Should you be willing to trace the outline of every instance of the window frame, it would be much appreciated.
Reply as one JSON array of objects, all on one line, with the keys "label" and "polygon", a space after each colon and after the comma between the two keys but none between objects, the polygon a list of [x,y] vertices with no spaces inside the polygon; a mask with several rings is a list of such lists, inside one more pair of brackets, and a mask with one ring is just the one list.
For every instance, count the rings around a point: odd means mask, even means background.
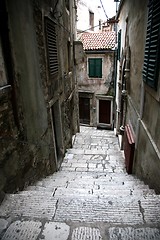
[{"label": "window frame", "polygon": [[51,79],[58,75],[59,71],[58,51],[57,41],[57,37],[56,26],[55,22],[50,19],[51,18],[45,17],[45,29],[46,43],[46,47],[48,60],[48,64],[49,74]]},{"label": "window frame", "polygon": [[159,0],[150,0],[148,7],[149,7],[148,13],[147,28],[145,46],[144,58],[143,71],[143,81],[150,87],[156,91],[157,90],[159,75],[160,67],[159,69],[160,53],[160,4]]},{"label": "window frame", "polygon": [[[88,78],[91,79],[98,79],[96,78],[101,79],[103,78],[103,57],[88,57],[87,60],[87,68]],[[101,59],[99,60],[101,60],[101,70],[99,75],[95,73],[98,73],[96,72],[96,68],[94,66],[94,76],[91,76],[90,73],[91,69],[90,71],[90,62],[89,64],[90,60],[94,60],[95,61],[94,65],[95,65],[97,60]]]},{"label": "window frame", "polygon": [[94,31],[94,11],[93,13],[90,9],[89,11],[89,22],[90,30],[93,31]]},{"label": "window frame", "polygon": [[117,60],[121,61],[120,60],[121,56],[121,38],[122,32],[121,28],[118,32],[118,37],[117,42],[118,40],[117,51]]}]

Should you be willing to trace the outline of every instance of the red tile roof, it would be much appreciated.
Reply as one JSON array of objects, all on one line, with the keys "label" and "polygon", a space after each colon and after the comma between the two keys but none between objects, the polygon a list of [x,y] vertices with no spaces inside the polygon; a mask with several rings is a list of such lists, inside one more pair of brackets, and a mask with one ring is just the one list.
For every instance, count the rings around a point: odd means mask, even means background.
[{"label": "red tile roof", "polygon": [[110,49],[114,49],[115,45],[115,32],[111,32],[107,31],[109,32],[95,33],[83,33],[80,39],[82,41],[83,45],[83,49],[86,50],[91,50]]}]

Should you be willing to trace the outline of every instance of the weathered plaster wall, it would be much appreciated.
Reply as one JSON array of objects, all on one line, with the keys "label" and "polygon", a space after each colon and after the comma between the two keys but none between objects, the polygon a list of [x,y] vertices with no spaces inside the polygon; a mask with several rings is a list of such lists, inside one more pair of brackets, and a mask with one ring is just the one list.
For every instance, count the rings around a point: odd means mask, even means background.
[{"label": "weathered plaster wall", "polygon": [[19,90],[21,95],[21,99],[23,106],[24,123],[26,127],[26,133],[29,140],[33,141],[43,135],[47,129],[48,125],[47,118],[47,111],[43,94],[42,84],[42,80],[40,74],[39,61],[36,60],[39,59],[38,45],[37,47],[35,26],[33,16],[33,10],[30,1],[23,2],[19,0],[13,1],[9,1],[8,6],[10,26],[10,30],[13,48],[13,54],[16,74],[18,77]]},{"label": "weathered plaster wall", "polygon": [[160,98],[158,102],[152,95],[150,95],[146,90],[145,94],[144,103],[143,118],[144,123],[147,127],[147,128],[151,135],[154,140],[154,141],[157,146],[157,147],[159,150],[160,151],[160,116]]},{"label": "weathered plaster wall", "polygon": [[[73,52],[73,42],[75,32],[71,33],[75,15],[71,11],[75,8],[74,1],[70,1],[70,13],[66,8],[65,1],[61,0],[57,6],[57,14],[63,10],[63,14],[56,24],[57,36],[57,45],[59,68],[58,76],[54,79],[49,78],[48,65],[44,21],[45,16],[52,18],[50,1],[44,1],[30,0],[23,2],[19,0],[14,1],[8,0],[6,2],[7,8],[9,36],[9,40],[11,44],[11,58],[13,73],[13,79],[9,77],[8,81],[12,83],[10,87],[4,90],[0,89],[0,99],[2,103],[0,107],[0,144],[0,165],[1,169],[0,174],[0,197],[3,197],[4,192],[12,192],[21,189],[42,176],[52,173],[56,170],[55,137],[52,127],[53,126],[51,114],[52,106],[58,103],[58,112],[56,116],[59,116],[59,120],[57,133],[61,133],[61,139],[57,141],[61,147],[60,151],[63,156],[67,147],[71,146],[72,142],[72,135],[78,131],[78,118],[77,114],[78,108],[78,104],[77,94],[75,86],[75,74]],[[68,42],[70,42],[70,52],[68,52]],[[69,67],[69,60],[70,62],[70,70]]]},{"label": "weathered plaster wall", "polygon": [[[36,27],[37,22],[34,21],[34,9],[31,1],[22,2],[18,0],[14,2],[9,0],[7,2],[9,37],[10,39],[13,64],[13,80],[9,74],[8,82],[12,83],[10,87],[5,89],[0,91],[1,95],[1,101],[4,104],[0,106],[1,116],[0,122],[1,124],[1,153],[0,157],[1,173],[1,180],[0,191],[2,196],[4,191],[5,192],[17,191],[40,177],[56,170],[54,158],[54,149],[50,148],[49,144],[53,145],[53,138],[51,130],[51,126],[48,120],[48,112],[45,100],[44,89],[42,84],[41,69],[39,66],[39,56],[40,58],[36,35]],[[13,105],[13,100],[17,103]]]},{"label": "weathered plaster wall", "polygon": [[[90,99],[90,125],[93,126],[97,126],[97,95],[112,96],[113,96],[114,92],[113,90],[114,72],[113,73],[114,67],[114,51],[109,51],[103,54],[89,54],[84,52],[83,50],[83,46],[81,42],[76,42],[75,45],[76,67],[77,78],[78,86],[78,90],[80,94],[80,96],[86,97]],[[102,66],[102,78],[89,78],[88,75],[88,68],[87,64],[88,60],[90,57],[94,58],[98,57],[103,59]]]},{"label": "weathered plaster wall", "polygon": [[128,36],[129,40],[129,45],[131,54],[130,63],[130,73],[129,86],[127,90],[128,94],[127,114],[126,119],[126,124],[130,124],[132,126],[135,139],[135,151],[133,171],[136,174],[142,179],[146,181],[151,187],[155,188],[157,192],[160,192],[160,181],[159,177],[160,157],[160,140],[159,136],[160,114],[160,78],[157,91],[154,90],[147,86],[143,81],[142,75],[144,56],[145,41],[147,21],[147,16],[148,10],[147,5],[147,1],[133,1],[125,0],[122,5],[121,11],[119,17],[119,21],[118,25],[119,29],[122,29],[122,42],[121,44],[124,49],[125,43],[125,36]]},{"label": "weathered plaster wall", "polygon": [[139,129],[138,146],[135,153],[134,168],[134,172],[139,178],[143,180],[152,188],[154,188],[157,193],[160,193],[160,181],[159,176],[160,162],[159,145],[155,145],[155,141],[154,143],[152,137],[150,134],[143,121],[140,121]]},{"label": "weathered plaster wall", "polygon": [[[129,39],[129,44],[131,52],[130,65],[130,80],[128,84],[128,90],[136,109],[140,113],[141,90],[142,76],[142,72],[144,56],[144,44],[146,31],[147,9],[147,1],[144,0],[140,1],[124,1],[121,12],[119,18],[118,29],[121,29],[121,54],[122,52],[122,47],[124,51],[125,45],[125,40],[127,35]],[[136,93],[135,91],[136,88]]]},{"label": "weathered plaster wall", "polygon": [[[87,53],[84,58],[84,62],[82,65],[82,67],[79,74],[78,85],[79,90],[92,91],[96,94],[107,94],[110,86],[110,84],[113,80],[113,75],[114,57],[114,52],[107,52],[109,53],[101,54],[89,54]],[[102,78],[89,78],[88,75],[88,58],[102,58]]]}]

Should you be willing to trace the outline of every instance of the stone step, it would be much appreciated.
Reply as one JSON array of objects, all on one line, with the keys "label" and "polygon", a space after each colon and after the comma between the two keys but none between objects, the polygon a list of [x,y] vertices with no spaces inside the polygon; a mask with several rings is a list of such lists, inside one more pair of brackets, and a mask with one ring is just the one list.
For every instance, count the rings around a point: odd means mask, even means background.
[{"label": "stone step", "polygon": [[151,194],[151,195],[155,194],[154,190],[153,189],[149,189],[147,185],[128,186],[120,185],[117,186],[116,184],[111,185],[107,185],[85,184],[79,183],[81,184],[77,184],[73,182],[70,182],[66,187],[64,186],[51,185],[47,186],[38,186],[36,185],[30,186],[23,191],[45,191],[53,193],[55,192],[55,190],[61,191],[64,190],[65,195],[73,193],[72,194],[74,195],[75,191],[77,194],[77,192],[89,194],[96,193],[104,196],[107,195],[111,195],[113,196],[119,194],[117,195],[122,196],[126,194],[131,196],[138,193],[142,193],[142,195]]},{"label": "stone step", "polygon": [[137,224],[155,224],[160,223],[160,217],[159,213],[160,203],[160,198],[153,196],[147,196],[146,199],[142,197],[136,198],[126,197],[122,198],[116,197],[110,196],[112,197],[100,198],[96,199],[95,197],[91,197],[85,198],[81,197],[77,198],[69,198],[71,197],[59,198],[58,205],[54,219],[56,221],[77,221],[81,222],[85,221],[93,223],[94,222],[102,222],[116,224],[131,224],[129,225]]},{"label": "stone step", "polygon": [[81,171],[86,172],[87,172],[104,173],[102,172],[106,173],[110,173],[108,174],[113,173],[122,173],[126,170],[125,169],[119,168],[108,168],[110,169],[99,168],[95,169],[91,168],[88,169],[87,167],[62,167],[61,169],[62,171],[66,171],[71,172],[71,171],[73,172],[77,171],[75,172],[83,172]]},{"label": "stone step", "polygon": [[78,188],[70,187],[66,188],[58,187],[60,188],[56,188],[54,194],[55,197],[60,197],[77,196],[75,197],[82,196],[86,197],[89,195],[93,195],[94,197],[105,198],[110,196],[114,197],[114,196],[122,198],[125,197],[129,197],[136,198],[140,196],[146,198],[146,196],[151,195],[153,196],[155,194],[154,190],[148,189],[133,189],[135,190],[127,189],[119,189],[115,188],[115,189],[110,188],[103,190],[99,189],[83,188],[82,189]]},{"label": "stone step", "polygon": [[127,186],[127,187],[124,185],[115,185],[117,184],[111,185],[107,185],[91,184],[84,184],[86,183],[75,184],[75,182],[71,183],[69,183],[68,186],[68,188],[83,188],[85,189],[87,187],[91,189],[95,189],[98,190],[96,189],[107,190],[109,189],[114,190],[120,189],[122,190],[128,188],[126,189],[132,190],[139,189],[143,190],[145,189],[149,190],[149,189],[148,185],[139,185]]},{"label": "stone step", "polygon": [[49,220],[53,219],[56,221],[82,221],[87,219],[87,222],[95,222],[99,221],[111,223],[122,224],[140,224],[144,223],[147,224],[160,223],[160,217],[159,213],[160,205],[160,196],[155,195],[137,196],[107,196],[100,196],[89,194],[84,197],[84,195],[72,196],[60,195],[56,196],[56,193],[47,192],[29,191],[24,191],[17,194],[13,194],[7,195],[6,200],[2,202],[2,204],[0,207],[0,216],[5,218],[10,217],[18,217],[34,219],[45,219]]},{"label": "stone step", "polygon": [[115,177],[115,178],[107,176],[106,178],[97,178],[97,179],[93,177],[91,178],[87,176],[79,177],[76,178],[73,174],[73,176],[69,178],[65,177],[60,178],[62,177],[48,179],[44,179],[41,181],[39,181],[35,184],[38,186],[51,188],[52,187],[65,187],[69,186],[74,185],[78,187],[84,185],[82,186],[86,187],[89,185],[94,186],[98,186],[102,188],[113,187],[120,188],[118,187],[127,188],[143,188],[143,186],[146,190],[148,187],[148,185],[146,185],[141,181],[137,179],[135,179],[129,178],[129,179],[122,177]]},{"label": "stone step", "polygon": [[71,154],[70,153],[74,154],[78,155],[76,154],[85,155],[83,154],[90,155],[107,155],[107,150],[95,150],[87,149],[77,148],[79,149],[71,148],[73,149],[69,149],[68,148],[67,153]]},{"label": "stone step", "polygon": [[[95,140],[91,139],[89,144],[88,141],[83,140],[75,141],[73,147],[77,149],[78,148],[81,146],[83,147],[81,148],[96,147],[104,147],[108,148],[112,147],[114,150],[114,148],[118,149],[118,141],[114,142],[114,143],[110,141],[109,142],[106,138],[106,140],[102,139],[104,140],[100,140],[98,141],[98,140],[96,137]],[[98,142],[97,144],[97,140]]]},{"label": "stone step", "polygon": [[105,155],[113,155],[117,156],[117,158],[118,160],[120,156],[121,157],[123,158],[124,154],[123,156],[123,152],[122,152],[117,149],[109,149],[109,151],[107,147],[103,149],[101,148],[97,150],[98,149],[85,149],[78,147],[80,148],[75,149],[75,148],[68,149],[66,153],[67,154],[72,154],[85,156],[83,155],[98,155],[96,156]]},{"label": "stone step", "polygon": [[37,192],[35,191],[42,192],[48,192],[55,196],[56,197],[57,197],[80,196],[87,197],[88,195],[92,195],[96,197],[104,198],[108,196],[116,196],[121,198],[124,197],[133,197],[135,198],[140,196],[145,197],[149,195],[153,195],[155,194],[154,190],[146,188],[139,188],[133,189],[135,188],[130,188],[124,189],[126,188],[121,188],[117,189],[116,187],[109,187],[104,189],[100,188],[100,189],[90,186],[87,187],[89,188],[78,188],[73,186],[71,187],[66,188],[62,187],[49,187],[35,186],[31,186],[24,191],[30,191]]},{"label": "stone step", "polygon": [[100,173],[84,172],[70,172],[67,176],[68,171],[63,171],[55,173],[51,176],[44,178],[44,179],[37,182],[37,186],[45,186],[43,187],[55,186],[59,187],[60,186],[66,187],[69,183],[74,182],[78,185],[80,183],[88,184],[89,183],[103,185],[114,185],[118,186],[119,185],[130,186],[134,186],[134,185],[138,186],[139,185],[146,186],[148,185],[144,185],[143,181],[141,181],[134,176],[123,173],[112,173],[108,174],[104,173]]},{"label": "stone step", "polygon": [[115,135],[113,131],[105,130],[97,130],[96,128],[88,129],[82,129],[82,127],[80,133],[76,133],[76,137],[78,137],[78,138],[82,136],[87,137],[85,138],[90,137],[94,138],[95,136],[98,137],[111,137],[115,138]]}]

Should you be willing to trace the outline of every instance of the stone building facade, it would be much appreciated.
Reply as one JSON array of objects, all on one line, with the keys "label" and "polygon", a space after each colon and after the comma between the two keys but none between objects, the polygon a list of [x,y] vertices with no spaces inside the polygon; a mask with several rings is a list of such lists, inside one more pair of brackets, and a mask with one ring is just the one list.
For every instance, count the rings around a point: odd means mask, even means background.
[{"label": "stone building facade", "polygon": [[[117,15],[118,25],[118,44],[117,77],[117,92],[116,96],[117,114],[116,129],[117,135],[121,136],[121,144],[124,151],[127,145],[127,135],[129,130],[132,140],[134,153],[130,149],[126,149],[128,151],[126,155],[131,154],[128,159],[132,160],[130,171],[138,176],[145,181],[158,192],[160,192],[160,180],[159,176],[160,172],[160,132],[159,128],[160,124],[160,82],[159,69],[160,47],[159,43],[160,33],[160,2],[157,0],[143,1],[134,1],[124,0],[121,1]],[[125,134],[123,135],[124,130],[125,130]]]},{"label": "stone building facade", "polygon": [[5,192],[12,192],[20,189],[43,176],[58,170],[61,164],[62,159],[66,149],[72,145],[72,137],[78,130],[78,119],[77,115],[78,109],[78,96],[76,92],[75,76],[74,53],[73,44],[75,37],[76,5],[74,0],[70,1],[61,0],[57,1],[45,1],[31,0],[25,1],[17,0],[13,1],[9,0],[1,0],[0,7],[0,195],[2,200]]},{"label": "stone building facade", "polygon": [[78,63],[77,66],[77,75],[79,98],[79,112],[80,124],[87,124],[87,125],[105,128],[112,129],[113,127],[113,123],[114,103],[113,105],[114,99],[114,59],[115,37],[115,32],[108,32],[106,33],[83,33],[81,36],[81,42],[77,43],[77,49],[76,54]]}]

